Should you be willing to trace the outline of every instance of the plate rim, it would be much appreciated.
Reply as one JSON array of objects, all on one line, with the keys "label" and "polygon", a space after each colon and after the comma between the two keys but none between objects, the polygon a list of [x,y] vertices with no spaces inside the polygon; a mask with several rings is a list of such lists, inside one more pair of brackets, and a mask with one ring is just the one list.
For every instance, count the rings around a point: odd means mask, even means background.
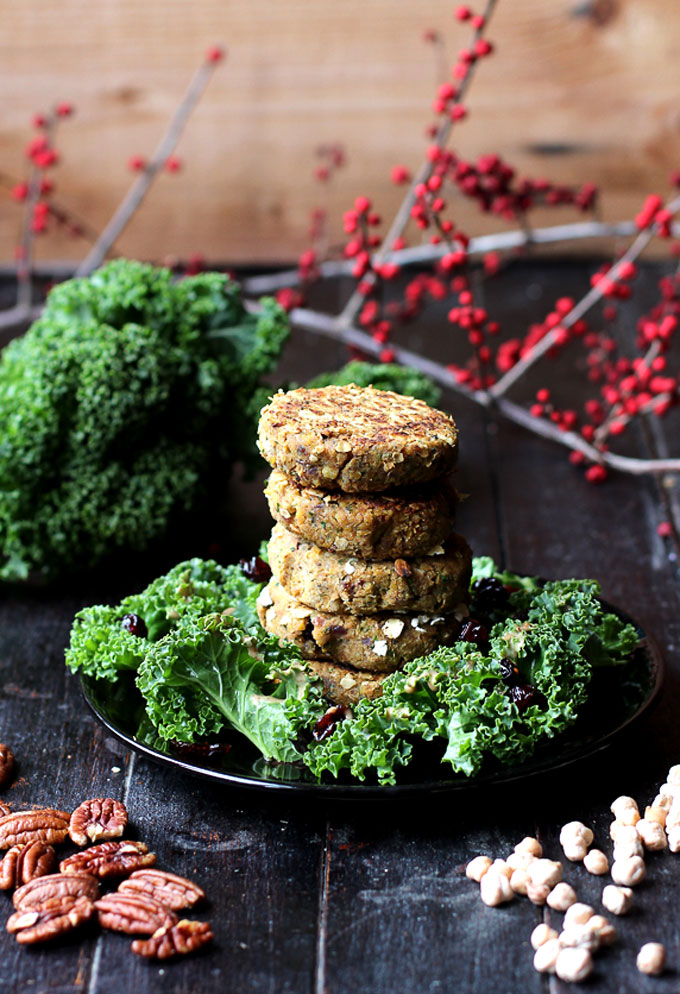
[{"label": "plate rim", "polygon": [[522,765],[504,767],[492,773],[469,778],[456,775],[448,779],[380,785],[373,783],[344,783],[321,781],[296,781],[261,777],[237,772],[229,772],[197,764],[159,751],[141,742],[107,718],[92,699],[88,688],[97,679],[79,673],[80,690],[88,707],[98,721],[115,737],[135,752],[144,756],[158,765],[168,766],[191,776],[228,786],[252,790],[273,790],[290,795],[324,795],[328,798],[359,801],[408,796],[414,793],[435,794],[495,787],[560,770],[607,750],[615,739],[624,733],[632,723],[640,719],[658,699],[665,678],[665,661],[658,643],[633,617],[604,598],[600,598],[603,607],[634,626],[640,634],[640,646],[647,654],[652,680],[650,690],[638,708],[620,724],[592,741],[583,743],[562,758],[550,757],[528,769],[522,768],[534,758],[529,756]]}]

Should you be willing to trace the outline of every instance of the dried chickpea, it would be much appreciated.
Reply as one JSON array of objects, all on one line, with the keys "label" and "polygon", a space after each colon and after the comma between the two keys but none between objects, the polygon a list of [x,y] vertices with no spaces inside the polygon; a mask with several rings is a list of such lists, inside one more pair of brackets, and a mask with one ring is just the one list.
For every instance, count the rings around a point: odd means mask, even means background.
[{"label": "dried chickpea", "polygon": [[515,853],[524,852],[528,852],[540,859],[543,854],[543,850],[539,841],[533,837],[526,837],[514,847]]},{"label": "dried chickpea", "polygon": [[557,911],[565,911],[574,904],[577,900],[576,892],[572,886],[565,882],[560,882],[551,890],[546,899],[548,906]]},{"label": "dried chickpea", "polygon": [[510,879],[510,885],[514,893],[518,895],[525,896],[527,895],[527,888],[529,884],[529,876],[527,871],[519,867],[518,869],[514,870]]},{"label": "dried chickpea", "polygon": [[680,785],[680,765],[673,765],[669,770],[666,778],[668,783],[675,785]]},{"label": "dried chickpea", "polygon": [[662,973],[666,962],[666,952],[665,947],[660,943],[654,942],[650,942],[643,945],[639,950],[636,961],[637,969],[644,974],[654,975],[658,975]]},{"label": "dried chickpea", "polygon": [[592,830],[579,821],[574,821],[566,824],[561,828],[559,839],[560,843],[565,851],[570,850],[574,851],[583,849],[587,850],[593,840],[593,834]]},{"label": "dried chickpea", "polygon": [[514,894],[507,876],[492,869],[487,871],[481,879],[480,884],[480,893],[481,899],[488,907],[495,907],[501,904],[506,903],[514,899]]},{"label": "dried chickpea", "polygon": [[591,849],[584,858],[583,863],[586,870],[591,874],[600,876],[606,873],[609,868],[609,862],[605,853],[598,849]]},{"label": "dried chickpea", "polygon": [[615,843],[634,842],[638,840],[638,835],[635,826],[631,825],[625,825],[621,822],[616,820],[610,824],[610,837]]},{"label": "dried chickpea", "polygon": [[545,923],[539,923],[534,929],[531,934],[530,943],[535,950],[550,940],[558,939],[558,935],[557,931]]},{"label": "dried chickpea", "polygon": [[603,890],[601,900],[604,907],[613,914],[619,916],[627,913],[630,909],[632,905],[633,892],[630,888],[609,884]]},{"label": "dried chickpea", "polygon": [[579,982],[589,976],[593,968],[592,956],[587,949],[579,948],[564,948],[558,955],[555,965],[555,972],[558,977],[566,982]]},{"label": "dried chickpea", "polygon": [[560,882],[562,875],[562,863],[544,858],[540,858],[531,864],[528,871],[531,881],[535,884],[546,884],[550,889]]},{"label": "dried chickpea", "polygon": [[587,923],[589,927],[597,930],[601,946],[611,945],[616,939],[616,930],[610,921],[604,916],[596,914]]},{"label": "dried chickpea", "polygon": [[671,852],[675,853],[680,851],[680,826],[674,826],[669,829],[667,839],[668,837],[668,846]]},{"label": "dried chickpea", "polygon": [[643,860],[640,856],[632,856],[622,860],[615,860],[611,868],[611,876],[614,883],[628,887],[633,887],[637,885],[645,878],[646,872],[645,864]]},{"label": "dried chickpea", "polygon": [[653,822],[665,827],[667,818],[668,809],[664,807],[652,805],[645,808],[644,819],[646,821]]},{"label": "dried chickpea", "polygon": [[671,807],[673,799],[670,794],[659,792],[655,797],[651,805],[652,808],[661,808],[667,812]]},{"label": "dried chickpea", "polygon": [[624,825],[636,825],[641,816],[639,810],[637,808],[625,808],[620,811],[616,819]]},{"label": "dried chickpea", "polygon": [[562,951],[562,948],[558,938],[550,938],[536,949],[533,961],[533,965],[535,970],[542,973],[555,973],[555,968],[558,957]]},{"label": "dried chickpea", "polygon": [[614,800],[610,806],[610,812],[614,815],[615,819],[620,820],[620,812],[622,812],[629,809],[638,810],[637,802],[631,797],[623,795]]},{"label": "dried chickpea", "polygon": [[492,865],[491,869],[493,869],[497,872],[509,879],[512,875],[513,869],[507,864],[505,860],[499,859],[495,859]]},{"label": "dried chickpea", "polygon": [[487,856],[480,855],[472,859],[466,866],[466,877],[469,879],[479,883],[484,875],[492,865],[492,860]]},{"label": "dried chickpea", "polygon": [[535,904],[540,906],[546,903],[547,898],[550,893],[551,889],[550,885],[545,883],[534,883],[530,876],[526,886],[526,894],[530,901]]},{"label": "dried chickpea", "polygon": [[559,939],[563,947],[573,947],[586,949],[591,952],[595,952],[599,948],[600,942],[599,930],[591,925],[592,919],[583,924],[574,924],[564,929],[559,935]]},{"label": "dried chickpea", "polygon": [[590,906],[581,902],[576,902],[569,907],[566,912],[562,926],[566,929],[574,925],[578,925],[585,924],[594,915],[594,909]]},{"label": "dried chickpea", "polygon": [[613,849],[613,860],[614,862],[628,859],[632,857],[644,858],[644,847],[640,838],[633,841],[615,842]]},{"label": "dried chickpea", "polygon": [[645,847],[651,851],[660,850],[667,848],[667,837],[663,826],[659,822],[642,819],[636,823],[636,829]]},{"label": "dried chickpea", "polygon": [[527,870],[530,865],[538,858],[528,851],[524,851],[522,852],[514,852],[507,858],[506,863],[514,870],[518,869]]}]

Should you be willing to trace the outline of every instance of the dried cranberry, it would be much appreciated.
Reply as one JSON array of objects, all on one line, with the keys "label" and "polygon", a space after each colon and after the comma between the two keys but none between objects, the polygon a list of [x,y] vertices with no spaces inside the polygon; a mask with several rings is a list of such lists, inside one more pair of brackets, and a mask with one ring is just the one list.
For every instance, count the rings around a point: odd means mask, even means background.
[{"label": "dried cranberry", "polygon": [[148,632],[147,627],[143,619],[135,613],[129,613],[122,617],[121,624],[123,629],[136,636],[144,638],[148,637]]},{"label": "dried cranberry", "polygon": [[548,702],[544,695],[533,686],[529,684],[522,684],[518,683],[508,687],[506,692],[510,700],[515,703],[520,713],[524,713],[530,705],[537,705],[541,710],[545,710],[548,706]]},{"label": "dried cranberry", "polygon": [[470,618],[463,623],[458,636],[458,641],[466,641],[474,643],[478,645],[487,643],[488,637],[486,627],[474,618]]},{"label": "dried cranberry", "polygon": [[312,731],[313,738],[316,742],[320,742],[332,734],[336,727],[337,723],[345,718],[346,710],[344,706],[340,705],[335,705],[330,707],[315,724]]},{"label": "dried cranberry", "polygon": [[501,678],[505,684],[514,684],[518,682],[519,670],[515,664],[509,660],[503,658],[498,661]]},{"label": "dried cranberry", "polygon": [[481,609],[487,611],[503,607],[507,604],[509,593],[505,586],[501,581],[494,577],[485,577],[477,580],[473,583],[472,588],[476,606]]},{"label": "dried cranberry", "polygon": [[255,583],[266,583],[271,579],[272,573],[270,566],[259,556],[254,556],[249,559],[241,559],[238,564],[246,578]]}]

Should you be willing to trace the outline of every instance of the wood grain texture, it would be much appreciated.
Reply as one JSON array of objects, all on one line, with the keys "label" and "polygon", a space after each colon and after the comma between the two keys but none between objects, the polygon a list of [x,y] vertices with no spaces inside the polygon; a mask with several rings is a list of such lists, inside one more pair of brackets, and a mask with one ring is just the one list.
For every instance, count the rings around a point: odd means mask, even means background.
[{"label": "wood grain texture", "polygon": [[[659,706],[614,747],[574,767],[515,784],[401,803],[329,804],[216,789],[131,756],[87,715],[74,679],[63,671],[63,654],[73,613],[85,602],[114,600],[152,577],[173,559],[174,545],[149,558],[69,582],[56,589],[0,591],[0,740],[13,745],[19,766],[17,783],[4,795],[14,806],[54,803],[67,808],[98,792],[126,798],[134,833],[157,852],[160,866],[196,879],[207,891],[210,904],[195,915],[213,921],[216,947],[193,959],[159,966],[134,959],[123,936],[91,934],[51,948],[23,950],[0,927],[0,991],[81,994],[200,994],[219,989],[268,994],[425,994],[566,994],[572,989],[534,973],[528,935],[545,913],[524,901],[502,909],[485,908],[463,870],[475,854],[506,855],[523,835],[538,833],[549,855],[559,857],[559,826],[577,817],[592,825],[598,843],[608,850],[609,801],[624,792],[645,803],[680,756],[679,700],[680,601],[674,548],[659,539],[654,526],[674,508],[678,489],[642,479],[614,477],[603,487],[589,487],[560,450],[513,426],[497,423],[469,402],[446,397],[462,432],[458,487],[470,495],[461,508],[458,526],[476,552],[500,556],[512,567],[547,576],[596,575],[602,580],[605,595],[638,618],[662,645],[669,668]],[[680,933],[676,896],[680,858],[663,852],[648,857],[649,880],[635,892],[635,912],[617,922],[619,944],[598,957],[591,989],[598,994],[675,994],[678,988]],[[588,268],[578,263],[522,264],[495,283],[493,306],[506,312],[511,331],[542,311],[543,303],[585,281]],[[224,557],[232,559],[252,551],[269,527],[261,480],[233,486],[220,520]],[[333,345],[296,332],[280,375],[303,380],[341,358]],[[662,978],[641,978],[633,966],[641,942],[657,939],[667,943],[670,969]],[[568,865],[564,875],[597,910],[603,881],[589,876],[581,866]],[[411,330],[411,342],[435,352],[451,346],[436,335],[436,313]],[[663,422],[658,437],[630,436],[631,451],[642,455],[676,433],[673,422]],[[644,271],[642,293],[653,286],[654,270]],[[567,377],[560,389],[578,390],[578,380]]]},{"label": "wood grain texture", "polygon": [[[437,29],[446,43],[445,67],[468,40],[469,30],[452,20],[450,0],[415,4],[402,0],[348,1],[342,5],[305,0],[272,3],[267,0],[144,0],[100,0],[96,5],[79,0],[0,0],[0,85],[5,99],[0,137],[0,172],[20,179],[31,116],[57,100],[71,100],[78,110],[58,136],[63,161],[56,174],[59,201],[101,230],[129,185],[128,157],[150,155],[204,50],[217,41],[229,46],[229,59],[220,67],[177,150],[187,167],[177,175],[161,175],[140,213],[120,239],[120,252],[156,260],[199,252],[216,261],[291,260],[306,246],[310,212],[316,205],[329,208],[333,240],[341,240],[340,218],[358,193],[370,195],[385,218],[393,213],[401,194],[387,180],[395,162],[415,168],[421,160],[435,83],[443,77],[435,50],[422,40],[424,29]],[[604,217],[617,220],[634,215],[645,192],[664,191],[668,173],[680,163],[680,6],[667,0],[501,0],[490,32],[498,53],[479,67],[468,102],[470,118],[454,135],[455,147],[465,158],[498,151],[526,175],[547,175],[564,184],[592,180],[604,188]],[[317,146],[337,140],[346,146],[349,164],[327,188],[312,181]],[[0,259],[12,260],[19,229],[19,212],[4,186],[0,191]],[[58,231],[39,241],[39,258],[79,258],[85,246]],[[468,203],[456,203],[454,218],[469,234],[498,229],[498,221],[477,215]],[[572,214],[563,208],[536,218],[556,222]]]}]

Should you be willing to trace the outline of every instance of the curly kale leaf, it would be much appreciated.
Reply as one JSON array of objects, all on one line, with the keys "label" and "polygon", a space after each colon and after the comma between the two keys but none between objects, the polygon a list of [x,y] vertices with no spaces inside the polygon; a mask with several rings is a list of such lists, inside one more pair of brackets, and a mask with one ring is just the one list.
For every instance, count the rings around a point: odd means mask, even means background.
[{"label": "curly kale leaf", "polygon": [[[69,647],[66,652],[66,662],[72,671],[103,679],[115,680],[121,670],[137,670],[151,645],[187,620],[194,621],[206,614],[229,611],[250,631],[261,632],[255,609],[255,601],[262,586],[247,580],[237,566],[222,567],[213,561],[193,559],[177,565],[166,574],[156,579],[142,592],[128,596],[115,606],[94,605],[77,612],[73,623]],[[122,619],[129,614],[135,614],[141,619],[147,632],[146,636],[135,635],[121,626]]]},{"label": "curly kale leaf", "polygon": [[0,580],[20,580],[35,572],[47,578],[97,562],[115,550],[130,547],[142,549],[162,536],[176,517],[196,507],[237,459],[254,458],[257,414],[265,392],[259,378],[273,369],[288,333],[286,314],[272,301],[263,301],[259,317],[247,314],[237,285],[220,273],[206,273],[174,283],[170,271],[127,260],[116,260],[90,276],[61,283],[51,291],[41,318],[24,335],[7,346],[0,359]]},{"label": "curly kale leaf", "polygon": [[235,619],[221,615],[210,615],[199,620],[186,622],[151,647],[139,668],[137,686],[145,700],[147,712],[161,739],[188,742],[216,734],[226,726],[241,732],[259,749],[265,758],[290,763],[301,757],[294,743],[295,733],[286,710],[285,700],[305,696],[307,683],[304,666],[293,651],[282,647],[276,639],[268,636],[257,638],[247,633]]},{"label": "curly kale leaf", "polygon": [[326,372],[309,381],[306,385],[309,389],[331,385],[342,385],[355,384],[362,387],[372,385],[378,389],[387,390],[421,399],[431,406],[437,406],[441,398],[441,392],[432,380],[424,374],[411,367],[394,364],[373,364],[353,360],[337,371]]},{"label": "curly kale leaf", "polygon": [[[503,764],[518,763],[531,754],[538,742],[556,736],[573,724],[586,700],[593,666],[619,664],[628,660],[639,639],[634,628],[603,609],[594,580],[544,582],[497,570],[492,560],[475,560],[472,579],[494,576],[513,588],[501,618],[491,628],[488,656],[471,643],[461,642],[408,663],[384,682],[381,698],[360,701],[351,717],[340,724],[328,739],[310,746],[303,759],[319,778],[326,771],[336,776],[345,768],[361,780],[373,772],[381,783],[395,783],[397,768],[412,761],[416,740],[442,740],[442,761],[450,764],[454,771],[470,776],[478,773],[488,756]],[[499,661],[512,661],[520,681],[538,692],[521,712],[502,682]],[[293,702],[290,715],[296,728],[308,730],[310,720]]]}]

